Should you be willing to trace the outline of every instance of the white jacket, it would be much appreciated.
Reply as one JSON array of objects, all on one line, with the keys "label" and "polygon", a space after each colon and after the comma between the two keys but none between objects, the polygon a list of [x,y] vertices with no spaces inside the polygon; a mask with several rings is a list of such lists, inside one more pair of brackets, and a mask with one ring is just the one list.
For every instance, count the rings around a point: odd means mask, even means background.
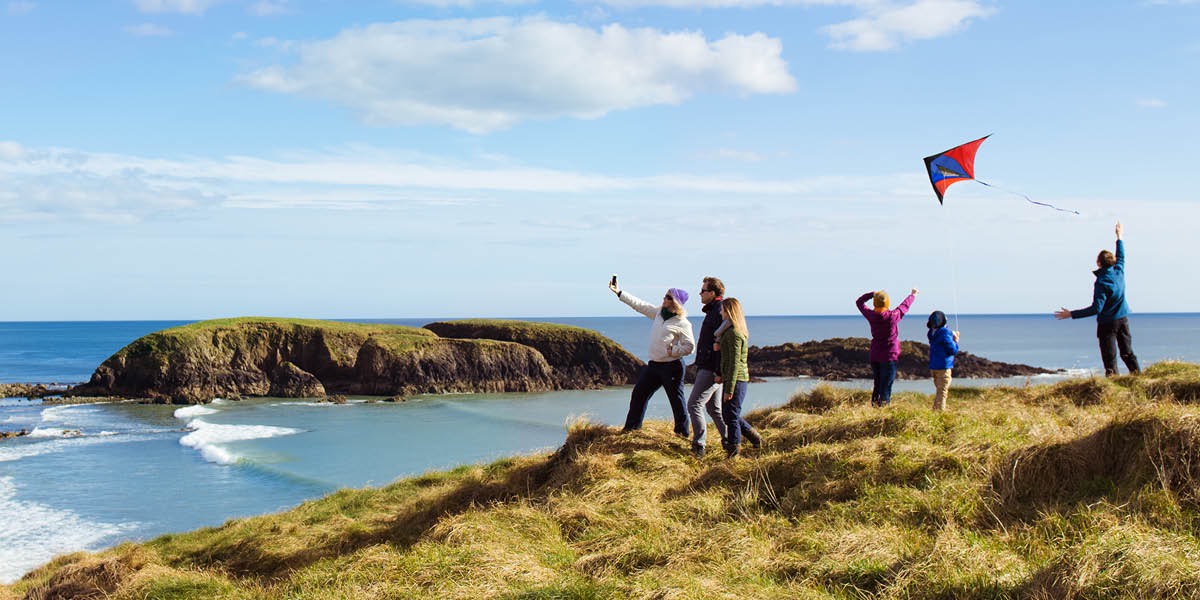
[{"label": "white jacket", "polygon": [[695,345],[691,323],[684,317],[678,315],[666,320],[662,318],[661,307],[646,302],[623,290],[618,298],[638,312],[653,320],[650,332],[649,351],[649,360],[657,362],[667,362],[677,360],[693,352]]}]

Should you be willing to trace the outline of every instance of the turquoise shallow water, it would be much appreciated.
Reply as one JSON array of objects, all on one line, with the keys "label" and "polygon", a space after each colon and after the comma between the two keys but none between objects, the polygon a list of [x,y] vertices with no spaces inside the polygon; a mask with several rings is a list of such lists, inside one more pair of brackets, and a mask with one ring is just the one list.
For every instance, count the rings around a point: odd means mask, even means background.
[{"label": "turquoise shallow water", "polygon": [[[21,400],[0,400],[0,429],[31,428],[33,436],[0,442],[0,514],[17,516],[0,520],[0,581],[10,581],[61,552],[100,548],[125,540],[219,524],[229,518],[277,511],[345,486],[381,485],[402,476],[554,448],[563,440],[566,422],[582,416],[600,423],[621,424],[627,407],[629,388],[532,394],[443,395],[418,398],[405,403],[353,403],[339,407],[295,400],[263,399],[190,407],[124,405],[48,406]],[[159,322],[118,323],[0,323],[0,381],[73,382],[83,380],[100,361],[139,335],[175,324]],[[961,317],[964,349],[989,358],[1080,370],[1099,368],[1092,322],[1056,322],[1045,316]],[[1134,318],[1135,346],[1145,363],[1172,357],[1200,362],[1194,341],[1200,333],[1199,315],[1139,315]],[[861,317],[752,317],[752,342],[761,345],[866,334]],[[554,319],[558,321],[597,329],[644,357],[648,321],[638,318]],[[795,391],[817,384],[809,379],[782,379],[751,385],[747,408],[781,404]],[[905,320],[901,335],[919,340],[924,317]],[[669,418],[670,412],[661,393],[651,401],[650,418]],[[898,382],[897,388],[932,392],[931,382]],[[956,380],[956,385],[989,385],[997,382]],[[418,326],[435,319],[392,321]]]}]

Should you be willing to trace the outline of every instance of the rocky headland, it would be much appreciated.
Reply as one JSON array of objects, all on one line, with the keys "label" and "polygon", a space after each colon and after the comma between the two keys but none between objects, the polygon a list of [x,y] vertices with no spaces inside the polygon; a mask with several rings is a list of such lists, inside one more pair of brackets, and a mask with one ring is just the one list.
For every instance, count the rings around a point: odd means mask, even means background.
[{"label": "rocky headland", "polygon": [[[757,376],[808,376],[831,380],[869,379],[873,377],[869,361],[870,340],[866,338],[835,338],[826,340],[761,347],[752,346],[747,354],[751,374]],[[991,361],[961,350],[956,356],[953,372],[954,378],[1000,378],[1054,373],[1054,371],[1027,365]],[[897,365],[897,379],[921,379],[930,377],[928,365],[929,348],[927,344],[902,340],[900,358]]]},{"label": "rocky headland", "polygon": [[199,403],[218,397],[234,398],[243,396],[320,397],[336,394],[403,396],[426,393],[521,392],[575,389],[631,383],[642,363],[616,343],[592,331],[569,326],[511,321],[478,320],[436,323],[427,328],[296,319],[240,318],[199,322],[142,336],[103,362],[88,382],[67,391],[67,396],[101,396],[149,399],[156,402]]}]

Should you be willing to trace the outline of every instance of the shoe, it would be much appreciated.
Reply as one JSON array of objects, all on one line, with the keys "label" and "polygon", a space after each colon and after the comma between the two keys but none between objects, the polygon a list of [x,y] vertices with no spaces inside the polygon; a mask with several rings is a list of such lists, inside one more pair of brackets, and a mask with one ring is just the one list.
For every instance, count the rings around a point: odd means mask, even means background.
[{"label": "shoe", "polygon": [[706,453],[706,446],[702,444],[698,444],[692,443],[692,452],[694,456],[698,459],[703,459]]},{"label": "shoe", "polygon": [[690,432],[686,431],[680,431],[676,430],[675,435],[685,440],[690,439]]},{"label": "shoe", "polygon": [[743,435],[753,448],[758,449],[762,447],[762,440],[761,436],[757,430],[750,428],[747,432],[743,432]]},{"label": "shoe", "polygon": [[738,447],[727,447],[726,450],[726,459],[733,459],[739,456],[740,452]]}]

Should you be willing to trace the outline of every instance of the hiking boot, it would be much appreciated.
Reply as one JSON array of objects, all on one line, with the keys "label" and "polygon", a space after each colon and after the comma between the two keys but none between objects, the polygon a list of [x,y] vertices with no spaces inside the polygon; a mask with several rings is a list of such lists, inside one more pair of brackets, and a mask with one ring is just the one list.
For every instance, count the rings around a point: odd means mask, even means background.
[{"label": "hiking boot", "polygon": [[750,428],[749,430],[743,433],[743,435],[753,448],[758,449],[762,447],[762,440],[761,436],[757,430]]},{"label": "hiking boot", "polygon": [[731,446],[726,448],[726,459],[733,459],[739,456],[740,452],[739,447],[735,446]]},{"label": "hiking boot", "polygon": [[698,459],[703,459],[706,453],[706,449],[705,445],[693,443],[691,448],[694,456]]}]

